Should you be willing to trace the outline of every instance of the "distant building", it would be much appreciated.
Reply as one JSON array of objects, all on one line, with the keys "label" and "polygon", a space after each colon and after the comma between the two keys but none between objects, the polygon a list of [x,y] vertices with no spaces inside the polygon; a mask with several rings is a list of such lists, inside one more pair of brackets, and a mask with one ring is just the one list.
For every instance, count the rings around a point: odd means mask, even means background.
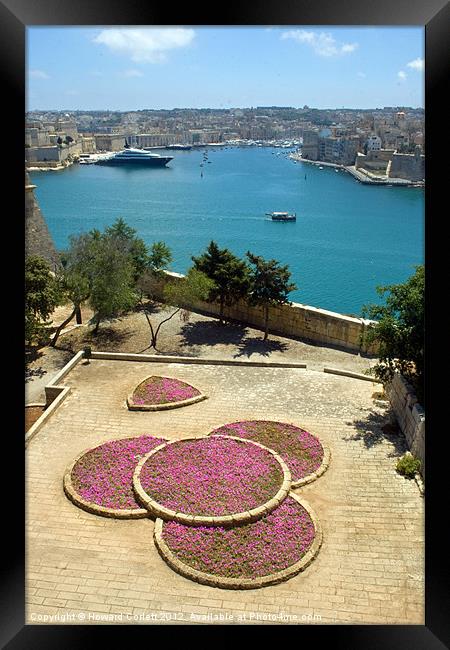
[{"label": "distant building", "polygon": [[94,134],[96,149],[99,151],[119,151],[123,149],[125,144],[125,136],[117,134]]},{"label": "distant building", "polygon": [[143,133],[145,134],[129,135],[126,136],[126,142],[131,146],[139,148],[150,147],[165,146],[173,144],[178,144],[180,139],[179,135],[172,133]]},{"label": "distant building", "polygon": [[81,139],[82,153],[88,153],[86,154],[95,153],[96,151],[96,144],[95,137],[93,136],[82,136]]},{"label": "distant building", "polygon": [[379,136],[375,135],[370,135],[372,136],[369,136],[366,142],[366,147],[367,151],[376,151],[381,149],[381,139]]},{"label": "distant building", "polygon": [[318,159],[319,151],[318,145],[319,141],[319,135],[318,131],[310,130],[304,130],[303,134],[302,157],[306,159],[314,161]]}]

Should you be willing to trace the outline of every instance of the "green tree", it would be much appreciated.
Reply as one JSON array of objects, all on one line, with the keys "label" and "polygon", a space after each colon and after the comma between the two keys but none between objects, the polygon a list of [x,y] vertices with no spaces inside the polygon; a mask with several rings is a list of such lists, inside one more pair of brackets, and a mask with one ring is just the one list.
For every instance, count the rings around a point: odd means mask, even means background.
[{"label": "green tree", "polygon": [[56,329],[53,337],[50,343],[50,347],[55,347],[61,332],[75,316],[78,324],[82,324],[81,311],[81,305],[90,297],[90,288],[89,279],[81,265],[82,258],[78,259],[73,250],[61,254],[62,270],[57,277],[62,294],[64,298],[64,302],[68,302],[72,304],[72,310],[70,314]]},{"label": "green tree", "polygon": [[194,264],[194,268],[202,272],[213,281],[213,284],[208,297],[209,301],[218,301],[220,305],[219,320],[221,324],[224,322],[224,305],[230,306],[248,294],[250,283],[250,279],[249,268],[245,261],[241,260],[226,248],[220,249],[215,241],[211,241],[204,254],[198,257],[192,257]]},{"label": "green tree", "polygon": [[145,242],[137,236],[137,231],[129,226],[123,218],[119,217],[112,225],[106,229],[105,234],[113,239],[116,243],[118,247],[122,252],[131,256],[134,267],[134,276],[136,280],[142,275],[149,266],[150,262],[148,251]]},{"label": "green tree", "polygon": [[94,312],[93,318],[95,323],[94,334],[97,334],[100,322],[130,308],[136,304],[138,299],[135,289],[135,277],[136,269],[131,254],[125,250],[116,237],[106,232],[102,233],[95,229],[90,232],[70,237],[70,247],[66,254],[66,264],[63,285],[69,293],[75,306],[87,299]]},{"label": "green tree", "polygon": [[390,381],[395,371],[400,371],[416,390],[418,399],[423,402],[424,398],[423,383],[424,361],[424,322],[425,300],[425,272],[424,265],[415,266],[415,272],[405,283],[401,284],[377,287],[377,293],[381,296],[387,293],[386,305],[365,305],[362,311],[363,316],[378,321],[376,324],[366,329],[365,341],[370,344],[377,342],[379,362],[374,367],[375,376],[384,381]]},{"label": "green tree", "polygon": [[184,278],[178,278],[168,282],[163,290],[164,300],[165,304],[176,307],[174,311],[168,317],[164,319],[155,327],[151,321],[148,311],[144,307],[144,312],[149,326],[151,335],[149,348],[156,349],[158,336],[162,326],[177,314],[184,316],[184,320],[187,320],[189,316],[189,307],[198,300],[206,300],[213,285],[212,280],[198,270],[191,268]]},{"label": "green tree", "polygon": [[150,253],[148,257],[148,268],[154,273],[161,273],[165,269],[167,269],[172,262],[173,258],[171,251],[167,245],[163,241],[159,241],[153,243],[150,249]]},{"label": "green tree", "polygon": [[135,282],[134,278],[135,268],[131,257],[126,253],[118,248],[115,241],[108,236],[104,236],[99,240],[92,243],[93,262],[88,269],[88,280],[90,284],[90,290],[89,303],[94,311],[94,319],[95,325],[93,333],[97,334],[100,322],[105,319],[113,317],[122,311],[129,309],[137,304],[137,295],[135,291]]},{"label": "green tree", "polygon": [[268,331],[269,311],[270,307],[285,304],[290,304],[288,297],[288,293],[298,288],[296,285],[289,282],[291,274],[287,266],[281,266],[275,259],[266,260],[247,251],[247,256],[250,262],[253,266],[251,273],[251,287],[249,295],[249,303],[252,305],[262,306],[264,314],[264,340],[268,339]]},{"label": "green tree", "polygon": [[58,282],[51,270],[49,263],[44,259],[38,256],[31,256],[26,258],[25,265],[25,340],[31,345],[42,342],[46,329],[52,322],[47,320],[61,300],[61,294]]}]

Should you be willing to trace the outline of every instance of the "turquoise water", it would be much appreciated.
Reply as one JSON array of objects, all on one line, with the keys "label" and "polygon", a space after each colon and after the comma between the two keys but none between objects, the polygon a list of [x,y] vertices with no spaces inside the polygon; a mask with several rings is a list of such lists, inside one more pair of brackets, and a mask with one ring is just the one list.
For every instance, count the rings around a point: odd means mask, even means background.
[{"label": "turquoise water", "polygon": [[[171,269],[183,274],[191,264],[190,256],[201,254],[211,239],[242,257],[247,250],[288,265],[298,289],[290,294],[291,300],[341,313],[358,314],[365,303],[380,302],[375,286],[404,282],[414,271],[414,266],[424,262],[424,191],[418,188],[375,187],[360,184],[347,173],[291,161],[283,149],[250,147],[208,149],[208,161],[202,168],[203,150],[172,151],[174,158],[167,168],[157,169],[77,165],[60,172],[35,172],[29,175],[37,187],[35,193],[57,248],[62,249],[68,245],[69,235],[82,233],[94,228],[102,229],[121,216],[148,244],[162,240],[172,249],[174,260]],[[293,223],[273,223],[264,213],[272,211],[297,212],[297,221]]]}]

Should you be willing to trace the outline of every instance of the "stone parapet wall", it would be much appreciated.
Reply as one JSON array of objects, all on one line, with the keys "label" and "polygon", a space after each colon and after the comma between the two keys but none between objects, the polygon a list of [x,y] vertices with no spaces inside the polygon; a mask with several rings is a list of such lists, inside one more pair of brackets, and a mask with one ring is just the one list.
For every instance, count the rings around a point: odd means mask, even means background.
[{"label": "stone parapet wall", "polygon": [[386,384],[385,389],[401,430],[405,436],[409,447],[413,455],[420,459],[422,465],[421,470],[422,475],[425,476],[425,412],[423,408],[419,403],[412,387],[400,373],[396,373],[391,382]]},{"label": "stone parapet wall", "polygon": [[[364,352],[375,353],[375,348],[367,349],[361,345],[361,337],[366,327],[374,321],[353,317],[297,303],[293,304],[270,308],[269,317],[269,331],[274,334],[285,336],[301,338],[312,342],[340,347],[353,352]],[[262,308],[249,306],[244,300],[230,307],[225,307],[224,314],[227,319],[238,321],[257,328],[264,329],[264,316]],[[179,274],[166,272],[163,280],[156,285],[151,282],[151,288],[144,281],[141,286],[156,298],[161,299],[164,287],[167,282],[183,282],[184,276]],[[213,303],[199,301],[186,306],[193,311],[218,317],[220,308],[219,303]]]}]

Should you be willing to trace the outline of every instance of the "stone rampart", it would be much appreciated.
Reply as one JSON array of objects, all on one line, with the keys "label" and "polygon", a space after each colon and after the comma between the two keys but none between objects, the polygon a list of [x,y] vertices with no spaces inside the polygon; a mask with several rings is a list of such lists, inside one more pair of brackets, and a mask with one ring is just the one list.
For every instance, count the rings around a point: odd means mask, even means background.
[{"label": "stone rampart", "polygon": [[425,155],[416,155],[395,153],[393,156],[390,172],[390,177],[407,179],[413,181],[422,181],[425,177]]},{"label": "stone rampart", "polygon": [[[368,350],[361,344],[361,338],[366,327],[374,321],[349,316],[297,303],[270,308],[269,317],[269,331],[274,334],[302,339],[316,343],[339,347],[356,353],[363,352],[375,353],[374,347]],[[225,307],[224,314],[227,319],[238,321],[253,327],[264,329],[264,314],[261,308],[249,306],[246,302],[241,301],[230,307]],[[149,279],[142,281],[142,288],[157,299],[162,299],[164,286],[169,282],[182,282],[185,278],[181,274],[166,272],[160,282],[156,283]],[[220,308],[219,304],[200,301],[185,306],[191,310],[205,315],[218,316]]]},{"label": "stone rampart", "polygon": [[35,186],[31,184],[28,174],[26,174],[25,181],[25,254],[27,257],[32,256],[37,256],[45,258],[50,264],[53,271],[61,267],[60,258],[57,251],[44,218],[42,214],[35,196],[34,191]]}]

